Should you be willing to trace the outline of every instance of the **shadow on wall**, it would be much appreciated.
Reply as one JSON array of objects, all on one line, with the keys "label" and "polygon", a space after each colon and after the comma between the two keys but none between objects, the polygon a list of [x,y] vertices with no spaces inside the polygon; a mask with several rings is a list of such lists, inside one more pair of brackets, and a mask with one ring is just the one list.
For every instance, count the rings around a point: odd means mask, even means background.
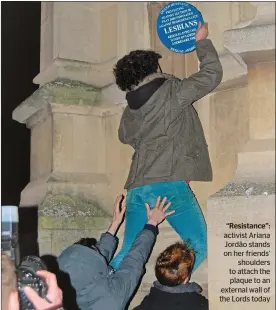
[{"label": "shadow on wall", "polygon": [[38,207],[26,207],[22,208],[18,207],[19,217],[19,238],[20,254],[21,262],[24,256],[30,255],[39,256],[39,249],[37,241],[38,239]]},{"label": "shadow on wall", "polygon": [[[60,270],[59,267],[57,260],[57,257],[52,255],[43,255],[41,258],[46,265],[49,272],[51,272],[55,274],[57,278],[57,281],[58,285],[63,292],[63,305],[64,309],[69,310],[80,310],[77,304],[76,299],[76,292],[71,283],[71,281],[70,276],[66,273]],[[83,238],[76,242],[77,243],[81,244],[84,246],[90,247],[96,245],[97,241],[95,238]],[[77,261],[76,264],[78,263]]]},{"label": "shadow on wall", "polygon": [[76,298],[76,293],[74,288],[72,287],[69,275],[59,270],[59,267],[57,261],[57,257],[50,255],[45,255],[41,257],[41,258],[46,265],[49,271],[55,274],[57,278],[57,281],[58,285],[63,292],[63,305],[64,309],[69,310],[80,310],[77,305]]}]

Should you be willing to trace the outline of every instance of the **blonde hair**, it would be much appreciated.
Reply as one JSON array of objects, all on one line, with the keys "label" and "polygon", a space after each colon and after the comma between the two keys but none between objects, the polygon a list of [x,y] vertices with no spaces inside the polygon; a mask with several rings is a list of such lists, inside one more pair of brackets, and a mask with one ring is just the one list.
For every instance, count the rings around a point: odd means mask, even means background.
[{"label": "blonde hair", "polygon": [[5,253],[1,252],[1,277],[2,287],[1,291],[2,295],[2,309],[4,310],[8,309],[9,299],[10,295],[12,292],[17,290],[17,283],[15,271],[15,267],[13,263],[10,259]]},{"label": "blonde hair", "polygon": [[163,285],[172,287],[180,284],[190,277],[194,263],[195,259],[195,251],[185,242],[181,243],[179,242],[170,246],[161,253],[157,259],[155,270],[156,277],[161,284]]}]

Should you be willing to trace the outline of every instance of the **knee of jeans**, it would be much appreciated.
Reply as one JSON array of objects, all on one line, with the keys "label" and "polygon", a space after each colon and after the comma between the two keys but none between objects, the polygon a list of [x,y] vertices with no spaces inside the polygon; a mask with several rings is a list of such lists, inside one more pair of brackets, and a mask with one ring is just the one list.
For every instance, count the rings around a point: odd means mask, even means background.
[{"label": "knee of jeans", "polygon": [[202,261],[203,260],[207,257],[207,243],[200,243],[202,244],[197,244],[196,248],[194,249],[195,251],[195,256]]},{"label": "knee of jeans", "polygon": [[207,255],[207,235],[202,235],[202,236],[196,239],[196,242],[192,242],[191,246],[195,251],[196,252],[200,253],[202,255]]},{"label": "knee of jeans", "polygon": [[207,255],[207,251],[208,245],[207,240],[207,236],[204,236],[203,241],[202,240],[203,248],[202,246],[203,250],[204,254],[205,252],[205,255]]}]

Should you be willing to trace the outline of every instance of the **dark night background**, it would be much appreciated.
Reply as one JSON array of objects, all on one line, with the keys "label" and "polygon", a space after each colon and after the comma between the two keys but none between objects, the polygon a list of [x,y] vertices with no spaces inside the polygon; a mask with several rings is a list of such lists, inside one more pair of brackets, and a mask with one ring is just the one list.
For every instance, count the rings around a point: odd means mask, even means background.
[{"label": "dark night background", "polygon": [[[12,120],[12,113],[14,109],[35,91],[39,87],[31,82],[35,76],[39,73],[40,55],[40,26],[41,2],[31,2],[19,1],[17,2],[1,2],[1,24],[2,28],[1,43],[1,50],[2,54],[1,63],[1,76],[2,80],[1,91],[1,129],[2,149],[1,156],[2,160],[1,165],[2,174],[1,185],[1,205],[19,205],[21,192],[28,183],[30,176],[30,130],[25,125]],[[28,254],[37,254],[37,248],[36,244],[37,234],[37,208],[19,208],[19,220],[20,246],[22,256]]]}]

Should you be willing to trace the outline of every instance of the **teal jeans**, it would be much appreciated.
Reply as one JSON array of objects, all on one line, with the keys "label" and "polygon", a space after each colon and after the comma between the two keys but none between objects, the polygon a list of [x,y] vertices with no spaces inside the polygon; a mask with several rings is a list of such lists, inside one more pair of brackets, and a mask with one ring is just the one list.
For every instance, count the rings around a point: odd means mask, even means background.
[{"label": "teal jeans", "polygon": [[113,259],[111,262],[111,266],[116,270],[119,266],[121,261],[130,249],[137,235],[143,228],[147,221],[147,215],[145,205],[147,203],[153,208],[159,195],[162,198],[167,197],[167,201],[172,203],[169,210],[175,209],[175,213],[167,217],[167,221],[175,230],[182,239],[189,242],[189,243],[196,252],[196,257],[193,271],[200,265],[207,256],[207,231],[204,217],[195,197],[188,184],[184,181],[172,181],[168,182],[156,183],[132,189],[127,192],[126,203],[127,208],[125,222],[126,220],[124,238],[122,247],[118,254]]}]

